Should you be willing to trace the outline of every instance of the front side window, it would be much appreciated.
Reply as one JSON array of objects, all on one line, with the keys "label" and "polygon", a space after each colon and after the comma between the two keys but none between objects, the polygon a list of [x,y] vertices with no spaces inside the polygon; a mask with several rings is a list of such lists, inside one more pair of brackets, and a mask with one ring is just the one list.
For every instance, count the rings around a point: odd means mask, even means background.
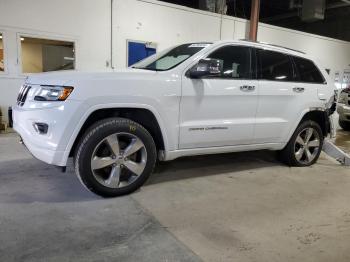
[{"label": "front side window", "polygon": [[223,71],[222,78],[245,79],[251,79],[250,66],[251,62],[250,61],[250,48],[246,47],[238,46],[226,46],[221,48],[220,48],[208,56],[208,58],[215,59],[219,59],[223,61]]},{"label": "front side window", "polygon": [[22,71],[24,73],[34,73],[54,71],[66,70],[75,69],[75,56],[74,43],[72,42],[53,40],[44,39],[28,37],[21,36],[21,49]]},{"label": "front side window", "polygon": [[307,59],[302,58],[298,57],[293,57],[293,58],[298,74],[299,81],[309,83],[316,83],[321,84],[325,82],[325,80],[318,69],[314,64],[313,62]]},{"label": "front side window", "polygon": [[4,72],[5,70],[4,54],[3,36],[0,32],[0,72]]},{"label": "front side window", "polygon": [[278,52],[260,49],[257,50],[258,58],[259,62],[258,75],[260,79],[268,80],[281,81],[294,81],[293,72],[293,67],[290,58],[286,55]]},{"label": "front side window", "polygon": [[140,62],[131,67],[133,68],[142,69],[148,70],[159,71],[164,71],[169,70],[177,66],[204,48],[211,44],[205,43],[195,43],[193,44],[185,44],[172,48],[160,53],[159,55],[155,55]]}]

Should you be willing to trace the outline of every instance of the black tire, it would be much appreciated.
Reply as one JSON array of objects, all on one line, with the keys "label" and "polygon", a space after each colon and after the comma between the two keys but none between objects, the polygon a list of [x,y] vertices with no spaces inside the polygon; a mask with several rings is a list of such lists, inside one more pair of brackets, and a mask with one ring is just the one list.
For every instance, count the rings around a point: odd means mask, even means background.
[{"label": "black tire", "polygon": [[[279,157],[282,162],[289,166],[303,167],[312,165],[317,161],[322,150],[322,149],[324,138],[322,130],[319,125],[315,122],[310,120],[306,120],[299,125],[293,134],[290,140],[284,149],[279,152]],[[314,149],[315,151],[315,155],[313,160],[307,163],[306,162],[302,162],[296,159],[295,151],[296,141],[297,138],[302,131],[308,128],[313,128],[318,135],[320,144],[319,147]]]},{"label": "black tire", "polygon": [[[156,147],[153,139],[149,132],[141,125],[131,120],[120,118],[109,118],[98,121],[88,129],[80,140],[75,153],[74,158],[75,171],[81,183],[89,190],[94,193],[103,197],[114,197],[132,193],[143,185],[153,171],[157,158]],[[102,185],[96,178],[92,170],[92,158],[95,151],[96,153],[96,147],[107,137],[117,133],[122,133],[123,134],[127,133],[136,137],[142,141],[147,155],[145,166],[141,174],[130,184],[120,188],[112,188]]]},{"label": "black tire", "polygon": [[342,129],[346,131],[350,131],[350,122],[348,121],[340,121],[339,119],[339,124]]}]

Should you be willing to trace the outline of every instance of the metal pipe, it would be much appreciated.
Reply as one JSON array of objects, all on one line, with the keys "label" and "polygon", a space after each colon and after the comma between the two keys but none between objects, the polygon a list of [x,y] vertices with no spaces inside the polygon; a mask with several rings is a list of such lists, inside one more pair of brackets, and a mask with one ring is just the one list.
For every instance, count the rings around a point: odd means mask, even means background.
[{"label": "metal pipe", "polygon": [[114,66],[113,55],[114,57],[113,48],[114,41],[113,36],[113,25],[114,21],[113,19],[114,9],[113,11],[114,5],[114,0],[111,0],[110,5],[110,49],[110,66],[113,70],[114,68]]},{"label": "metal pipe", "polygon": [[251,8],[250,27],[249,36],[249,40],[253,41],[257,41],[257,35],[259,18],[260,4],[260,0],[252,0]]},{"label": "metal pipe", "polygon": [[223,16],[225,11],[226,1],[227,0],[218,0],[217,2],[219,6],[218,11],[220,11],[220,30],[219,34],[220,32],[219,38],[220,36],[220,40],[222,40],[222,32]]}]

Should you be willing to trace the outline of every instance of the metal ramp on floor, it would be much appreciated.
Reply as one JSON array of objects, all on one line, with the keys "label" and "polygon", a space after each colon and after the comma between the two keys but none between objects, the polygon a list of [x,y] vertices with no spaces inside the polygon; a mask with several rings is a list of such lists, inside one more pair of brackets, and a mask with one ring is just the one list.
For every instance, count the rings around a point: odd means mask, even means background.
[{"label": "metal ramp on floor", "polygon": [[323,151],[329,156],[333,158],[343,165],[348,166],[350,166],[350,155],[346,153],[334,144],[334,143],[327,139],[325,139],[323,147]]}]

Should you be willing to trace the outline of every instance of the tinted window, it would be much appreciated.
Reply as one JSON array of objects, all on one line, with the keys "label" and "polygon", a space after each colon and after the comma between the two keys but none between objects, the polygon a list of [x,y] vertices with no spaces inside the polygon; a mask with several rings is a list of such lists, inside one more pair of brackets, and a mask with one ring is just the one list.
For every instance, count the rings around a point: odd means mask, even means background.
[{"label": "tinted window", "polygon": [[260,67],[259,65],[259,70],[258,74],[260,79],[280,81],[290,81],[294,80],[293,73],[293,67],[290,59],[287,55],[273,51],[265,50],[258,49],[257,51]]},{"label": "tinted window", "polygon": [[298,77],[300,81],[310,83],[324,83],[325,81],[323,77],[318,69],[314,64],[312,61],[303,58],[297,57],[293,57],[297,69],[298,75]]},{"label": "tinted window", "polygon": [[226,46],[221,48],[220,48],[208,56],[208,58],[217,59],[223,60],[223,73],[222,77],[226,78],[243,79],[248,79],[251,77],[250,70],[250,48],[237,46]]}]

